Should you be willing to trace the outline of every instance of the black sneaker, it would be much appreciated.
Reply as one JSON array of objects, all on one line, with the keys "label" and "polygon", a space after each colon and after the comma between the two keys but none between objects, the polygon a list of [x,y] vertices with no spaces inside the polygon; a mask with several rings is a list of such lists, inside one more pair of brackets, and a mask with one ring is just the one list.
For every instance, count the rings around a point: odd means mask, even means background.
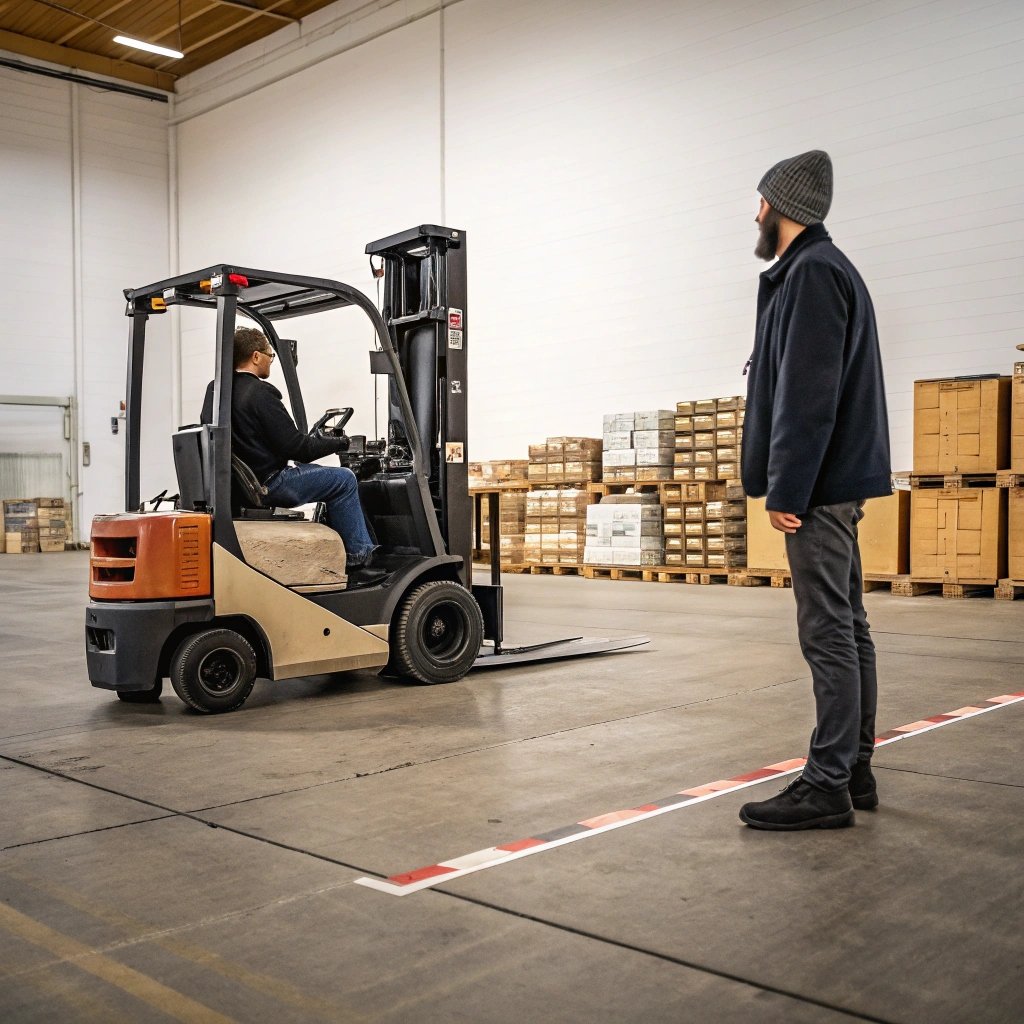
[{"label": "black sneaker", "polygon": [[849,792],[853,807],[858,810],[874,810],[879,804],[876,782],[871,769],[870,761],[857,761],[852,769],[849,785]]},{"label": "black sneaker", "polygon": [[798,830],[820,828],[839,828],[851,826],[856,822],[849,792],[846,787],[836,791],[826,791],[811,785],[799,776],[775,797],[765,801],[744,804],[739,813],[739,818],[751,828],[767,830]]}]

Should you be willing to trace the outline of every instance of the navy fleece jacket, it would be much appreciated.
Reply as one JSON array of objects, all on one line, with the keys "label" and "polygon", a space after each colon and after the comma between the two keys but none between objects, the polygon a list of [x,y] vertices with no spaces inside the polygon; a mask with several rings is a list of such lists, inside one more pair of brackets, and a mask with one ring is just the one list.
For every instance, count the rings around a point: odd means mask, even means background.
[{"label": "navy fleece jacket", "polygon": [[807,226],[790,244],[781,258],[760,276],[754,353],[750,361],[741,467],[744,490],[752,497],[767,496],[767,510],[800,514],[812,507],[891,494],[891,471],[887,412],[882,366],[873,307],[865,283],[848,259],[834,244],[822,223]]}]

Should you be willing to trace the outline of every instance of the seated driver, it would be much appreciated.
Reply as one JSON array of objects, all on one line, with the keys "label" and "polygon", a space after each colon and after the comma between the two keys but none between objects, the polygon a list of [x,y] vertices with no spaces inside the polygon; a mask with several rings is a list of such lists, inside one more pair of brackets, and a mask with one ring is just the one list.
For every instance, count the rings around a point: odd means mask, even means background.
[{"label": "seated driver", "polygon": [[[347,448],[347,440],[325,435],[313,436],[300,432],[283,404],[281,392],[267,381],[275,354],[264,333],[254,328],[237,328],[233,338],[234,374],[232,394],[232,444],[234,453],[248,465],[267,490],[266,503],[285,508],[318,501],[326,504],[327,524],[341,535],[346,552],[348,569],[357,570],[367,564],[376,548],[369,534],[359,499],[357,478],[350,469],[339,466],[320,466],[306,463]],[[213,423],[214,382],[208,386],[201,417],[203,423]]]}]

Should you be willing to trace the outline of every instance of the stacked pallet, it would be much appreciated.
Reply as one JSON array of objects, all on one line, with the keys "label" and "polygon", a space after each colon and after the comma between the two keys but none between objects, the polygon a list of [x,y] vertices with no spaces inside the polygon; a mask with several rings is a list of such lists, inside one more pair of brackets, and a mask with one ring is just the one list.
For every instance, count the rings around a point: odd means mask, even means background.
[{"label": "stacked pallet", "polygon": [[469,462],[468,467],[468,485],[471,490],[501,489],[507,487],[519,487],[525,489],[528,485],[528,460],[495,460],[487,462]]},{"label": "stacked pallet", "polygon": [[582,561],[586,539],[587,510],[591,495],[582,489],[535,489],[525,496],[525,563],[546,565],[563,564],[577,565]]},{"label": "stacked pallet", "polygon": [[544,442],[529,446],[528,480],[532,484],[580,484],[601,480],[601,460],[602,442],[599,438],[562,436],[549,438]]},{"label": "stacked pallet", "polygon": [[[499,529],[500,563],[504,565],[522,565],[526,560],[526,516],[527,492],[523,490],[507,490],[501,492],[498,498],[499,504]],[[485,561],[490,555],[490,523],[488,503],[484,503],[481,512],[480,549]]]},{"label": "stacked pallet", "polygon": [[1011,598],[1024,595],[1024,362],[1015,363],[1011,389],[1010,438],[1010,471],[1005,478],[1008,488],[1008,512],[1007,575],[1001,582],[998,596]]},{"label": "stacked pallet", "polygon": [[745,412],[745,399],[739,396],[681,402],[677,403],[674,425],[674,438],[673,479],[681,481],[739,480],[743,424]]},{"label": "stacked pallet", "polygon": [[652,410],[630,413],[605,414],[603,421],[603,450],[602,454],[603,478],[606,482],[654,482],[671,480],[674,451],[674,413],[670,410]]},{"label": "stacked pallet", "polygon": [[586,543],[583,560],[586,565],[635,567],[664,565],[665,558],[663,510],[656,493],[640,494],[606,495],[599,504],[589,506],[586,511]]},{"label": "stacked pallet", "polygon": [[63,551],[71,535],[70,520],[70,508],[62,498],[39,497],[31,499],[10,499],[3,502],[4,527],[0,551],[13,554]]},{"label": "stacked pallet", "polygon": [[911,476],[911,579],[918,583],[942,584],[945,596],[964,596],[964,587],[995,587],[1007,572],[1007,486],[1012,478],[997,471],[1009,464],[1011,378],[1003,375],[915,381],[914,420],[914,470]]}]

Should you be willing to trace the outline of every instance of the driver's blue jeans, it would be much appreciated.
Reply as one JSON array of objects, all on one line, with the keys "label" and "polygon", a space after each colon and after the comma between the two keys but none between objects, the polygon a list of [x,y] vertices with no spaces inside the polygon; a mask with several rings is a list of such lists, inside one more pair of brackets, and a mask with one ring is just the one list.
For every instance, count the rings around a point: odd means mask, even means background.
[{"label": "driver's blue jeans", "polygon": [[325,502],[327,524],[341,535],[345,548],[348,563],[357,565],[366,562],[374,549],[374,543],[369,534],[358,496],[358,482],[353,472],[346,467],[309,464],[288,465],[264,482],[267,489],[267,503],[282,507],[291,507],[313,502]]}]

